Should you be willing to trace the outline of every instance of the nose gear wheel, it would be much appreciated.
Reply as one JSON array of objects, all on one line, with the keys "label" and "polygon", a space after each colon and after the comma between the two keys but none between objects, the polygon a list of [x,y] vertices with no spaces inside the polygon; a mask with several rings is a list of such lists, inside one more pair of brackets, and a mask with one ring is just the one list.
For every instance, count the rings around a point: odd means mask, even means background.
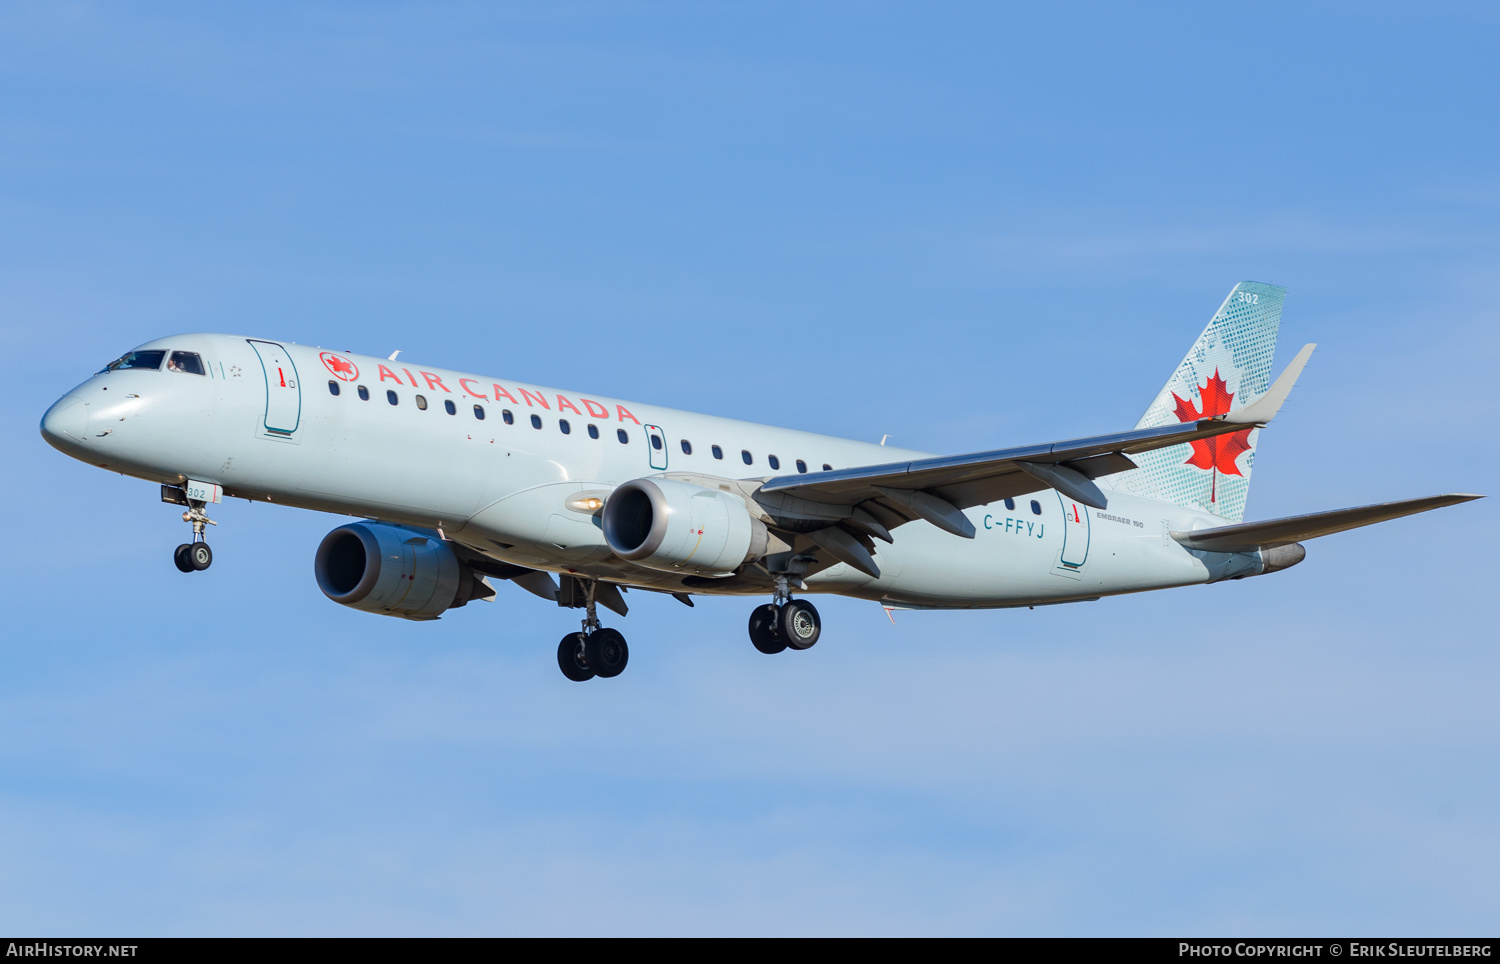
[{"label": "nose gear wheel", "polygon": [[[182,520],[192,525],[193,537],[192,542],[180,545],[174,550],[173,561],[177,568],[184,573],[207,570],[211,566],[213,559],[212,551],[205,541],[205,526],[218,524],[209,518],[204,510],[205,503],[195,500],[181,498],[179,489],[179,496],[176,500],[180,504],[188,504],[188,511],[182,513]],[[164,499],[171,486],[163,486]]]}]

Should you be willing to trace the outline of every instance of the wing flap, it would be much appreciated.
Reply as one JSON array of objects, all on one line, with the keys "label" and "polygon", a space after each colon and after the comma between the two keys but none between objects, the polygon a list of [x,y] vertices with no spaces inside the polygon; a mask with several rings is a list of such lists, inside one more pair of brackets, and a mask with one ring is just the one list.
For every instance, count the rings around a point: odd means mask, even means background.
[{"label": "wing flap", "polygon": [[1277,547],[1434,509],[1482,498],[1478,495],[1454,493],[1395,502],[1329,511],[1273,520],[1186,532],[1172,531],[1172,538],[1188,548],[1219,552],[1246,552]]}]

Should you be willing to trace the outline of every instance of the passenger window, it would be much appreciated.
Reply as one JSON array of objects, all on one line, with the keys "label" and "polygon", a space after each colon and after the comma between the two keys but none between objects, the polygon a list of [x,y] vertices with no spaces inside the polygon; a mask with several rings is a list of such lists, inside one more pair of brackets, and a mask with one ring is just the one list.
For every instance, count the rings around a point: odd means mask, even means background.
[{"label": "passenger window", "polygon": [[688,455],[692,455],[692,446],[689,440],[683,439],[680,443],[683,454]]},{"label": "passenger window", "polygon": [[336,396],[340,395],[340,386],[338,381],[330,380],[328,383],[328,387],[331,395]]},{"label": "passenger window", "polygon": [[826,463],[822,465],[822,471],[832,471],[832,466]]},{"label": "passenger window", "polygon": [[589,437],[593,439],[598,439],[600,435],[597,425],[590,423],[587,428]]},{"label": "passenger window", "polygon": [[622,444],[628,444],[629,440],[628,433],[622,428],[617,430],[617,435],[618,441]]},{"label": "passenger window", "polygon": [[389,404],[393,406],[398,405],[398,396],[396,392],[392,390],[387,390],[386,395]]},{"label": "passenger window", "polygon": [[561,434],[570,434],[571,430],[569,421],[561,418],[558,423]]},{"label": "passenger window", "polygon": [[473,406],[473,412],[476,420],[484,420],[486,416],[483,406],[477,404]]},{"label": "passenger window", "polygon": [[502,410],[502,418],[505,424],[510,425],[514,425],[514,414],[509,410]]},{"label": "passenger window", "polygon": [[1034,500],[1031,500],[1030,505],[1031,510],[1034,515],[1042,515],[1042,510],[1038,501]]},{"label": "passenger window", "polygon": [[716,444],[711,446],[711,453],[714,459],[722,460],[723,456],[722,448]]},{"label": "passenger window", "polygon": [[105,367],[99,374],[111,371],[130,369],[142,369],[159,370],[166,353],[163,349],[130,352]]},{"label": "passenger window", "polygon": [[168,362],[168,369],[172,371],[198,375],[202,376],[206,374],[199,355],[195,353],[182,351],[173,351]]},{"label": "passenger window", "polygon": [[807,466],[804,460],[800,459],[796,461],[797,472],[801,473],[805,473],[808,471]]},{"label": "passenger window", "polygon": [[424,411],[428,408],[427,401],[423,395],[416,395],[415,400],[417,408]]},{"label": "passenger window", "polygon": [[768,462],[771,469],[775,470],[779,470],[780,465],[778,457],[774,455],[770,455],[768,458]]},{"label": "passenger window", "polygon": [[542,421],[539,415],[533,414],[530,417],[530,422],[533,428],[540,430],[542,427]]},{"label": "passenger window", "polygon": [[447,414],[452,415],[456,415],[456,404],[451,400],[445,400],[444,405]]},{"label": "passenger window", "polygon": [[366,386],[361,385],[357,387],[357,393],[360,399],[363,400],[368,401],[370,397],[370,393]]},{"label": "passenger window", "polygon": [[742,459],[745,465],[753,465],[753,458],[751,454],[748,450],[742,450]]},{"label": "passenger window", "polygon": [[1004,501],[1004,505],[1007,510],[1012,511],[1015,509],[1015,503],[1014,499],[1010,498],[1006,498]]},{"label": "passenger window", "polygon": [[659,435],[651,434],[650,439],[652,448],[658,450],[662,450],[664,446],[662,439]]}]

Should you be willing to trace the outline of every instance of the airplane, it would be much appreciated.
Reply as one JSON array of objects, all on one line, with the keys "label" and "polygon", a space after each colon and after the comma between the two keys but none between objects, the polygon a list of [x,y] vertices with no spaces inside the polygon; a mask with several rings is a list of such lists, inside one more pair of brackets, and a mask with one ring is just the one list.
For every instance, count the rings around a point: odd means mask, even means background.
[{"label": "airplane", "polygon": [[1013,608],[1096,600],[1105,596],[1259,576],[1293,567],[1305,558],[1304,540],[1482,497],[1457,493],[1245,523],[1244,507],[1260,432],[1276,416],[1316,346],[1307,344],[1273,383],[1270,378],[1285,288],[1246,281],[1235,286],[1133,430],[945,457],[399,361],[236,334],[188,334],[152,340],[121,356],[55,402],[40,421],[44,439],[75,460],[161,484],[161,501],[181,505],[193,536],[173,553],[184,574],[209,569],[208,507],[230,496],[360,517],[329,532],[315,551],[314,576],[327,598],[356,610],[421,621],[496,595],[492,581],[506,581],[562,607],[585,610],[581,629],[560,640],[557,663],[570,681],[619,676],[630,658],[624,635],[599,623],[599,605],[624,617],[630,589],[668,594],[690,607],[696,595],[770,596],[748,618],[749,640],[762,654],[807,650],[821,638],[821,618],[808,595],[834,594],[873,600],[890,610]]}]

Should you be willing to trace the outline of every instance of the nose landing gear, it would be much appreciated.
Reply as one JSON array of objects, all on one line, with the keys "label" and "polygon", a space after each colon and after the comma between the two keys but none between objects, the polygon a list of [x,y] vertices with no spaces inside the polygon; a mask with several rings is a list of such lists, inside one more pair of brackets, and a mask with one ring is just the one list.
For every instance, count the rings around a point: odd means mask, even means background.
[{"label": "nose landing gear", "polygon": [[213,552],[205,540],[205,526],[217,524],[206,515],[205,502],[189,498],[179,488],[162,485],[162,500],[189,506],[188,510],[182,514],[183,521],[191,523],[193,531],[192,541],[178,546],[174,551],[173,560],[177,568],[184,573],[207,570],[213,561]]},{"label": "nose landing gear", "polygon": [[179,545],[174,552],[174,563],[181,572],[189,572],[206,570],[212,564],[212,551],[205,541]]},{"label": "nose landing gear", "polygon": [[809,601],[789,598],[790,587],[786,577],[778,574],[774,602],[762,605],[752,610],[748,626],[751,642],[757,650],[768,655],[782,652],[787,649],[804,650],[811,648],[820,638],[821,622],[818,612]]},{"label": "nose landing gear", "polygon": [[595,583],[591,581],[586,584],[586,617],[583,621],[581,632],[571,633],[562,638],[558,650],[558,664],[565,677],[577,683],[594,678],[613,678],[623,672],[628,662],[629,652],[625,638],[617,630],[601,627],[596,614]]}]

